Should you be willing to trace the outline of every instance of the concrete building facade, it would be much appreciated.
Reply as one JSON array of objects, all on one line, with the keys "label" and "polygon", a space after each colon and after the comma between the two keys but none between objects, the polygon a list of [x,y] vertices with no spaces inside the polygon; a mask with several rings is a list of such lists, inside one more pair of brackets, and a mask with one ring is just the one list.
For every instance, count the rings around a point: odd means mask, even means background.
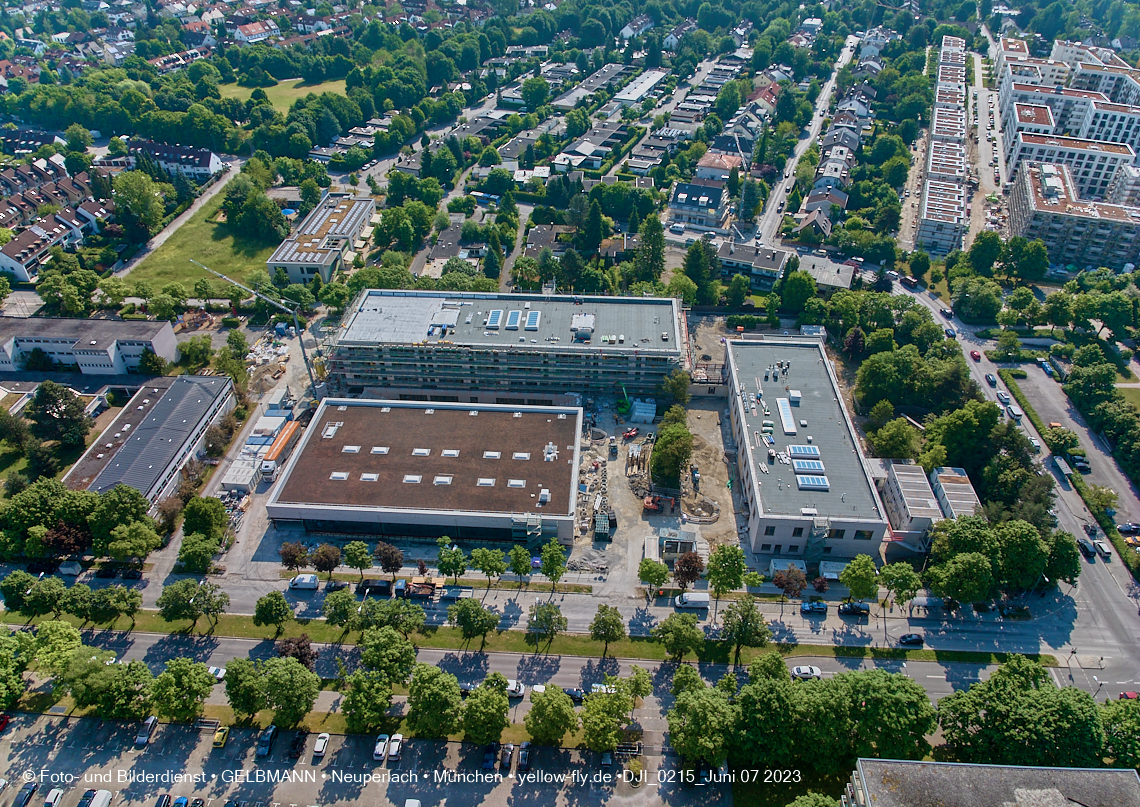
[{"label": "concrete building facade", "polygon": [[170,322],[95,320],[64,318],[34,318],[0,317],[0,371],[17,371],[23,369],[23,362],[33,350],[40,349],[57,365],[63,368],[75,368],[87,375],[121,375],[136,371],[142,354],[148,350],[173,363],[179,359],[178,345]]}]

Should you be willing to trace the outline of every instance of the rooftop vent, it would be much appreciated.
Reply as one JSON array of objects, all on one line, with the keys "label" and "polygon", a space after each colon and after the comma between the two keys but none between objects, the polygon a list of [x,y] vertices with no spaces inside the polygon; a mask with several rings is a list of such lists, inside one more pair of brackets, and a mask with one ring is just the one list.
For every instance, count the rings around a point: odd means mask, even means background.
[{"label": "rooftop vent", "polygon": [[483,456],[484,459],[501,459],[501,452],[497,451],[484,451]]},{"label": "rooftop vent", "polygon": [[414,456],[418,456],[423,457],[430,456],[431,452],[431,448],[414,448],[412,454]]},{"label": "rooftop vent", "polygon": [[443,457],[452,458],[458,458],[460,453],[459,449],[444,449],[441,453]]},{"label": "rooftop vent", "polygon": [[361,447],[357,445],[345,445],[342,449],[342,453],[346,453],[353,454],[359,453]]},{"label": "rooftop vent", "polygon": [[433,484],[436,485],[451,485],[453,477],[450,475],[438,475],[434,477]]},{"label": "rooftop vent", "polygon": [[526,480],[520,479],[508,479],[508,488],[525,488],[526,484]]}]

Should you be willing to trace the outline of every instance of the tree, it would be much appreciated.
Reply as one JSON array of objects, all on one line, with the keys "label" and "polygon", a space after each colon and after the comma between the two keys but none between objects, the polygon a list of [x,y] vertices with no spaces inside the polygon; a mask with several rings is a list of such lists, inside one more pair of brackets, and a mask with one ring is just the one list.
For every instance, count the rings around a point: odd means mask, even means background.
[{"label": "tree", "polygon": [[[97,710],[102,718],[117,720],[141,720],[151,713],[154,706],[152,698],[152,689],[154,677],[145,663],[135,660],[123,665],[114,665],[112,672],[106,685],[98,695]],[[108,669],[104,663],[103,668]]]},{"label": "tree", "polygon": [[877,597],[878,590],[877,571],[873,560],[869,555],[859,554],[844,568],[839,577],[840,583],[848,588],[850,598],[862,600]]},{"label": "tree", "polygon": [[921,759],[931,750],[925,736],[933,733],[937,726],[936,713],[928,695],[922,686],[904,674],[888,672],[884,670],[862,670],[840,675],[838,685],[845,686],[853,731],[851,738],[854,756],[893,759]]},{"label": "tree", "polygon": [[719,599],[725,594],[741,587],[743,583],[743,577],[747,569],[743,550],[737,545],[724,544],[716,548],[709,557],[707,569],[707,579],[716,599],[713,621],[715,622],[717,612],[719,608]]},{"label": "tree", "polygon": [[498,626],[501,616],[496,612],[484,607],[474,599],[462,599],[455,604],[448,607],[448,621],[460,628],[463,639],[468,642],[479,636],[485,645],[486,634]]},{"label": "tree", "polygon": [[920,250],[911,253],[908,263],[911,275],[920,282],[924,282],[925,277],[930,269],[930,256],[925,252]]},{"label": "tree", "polygon": [[722,693],[715,689],[703,689],[682,693],[667,716],[671,743],[684,760],[700,761],[713,765],[719,764],[726,756],[738,715],[736,710]]},{"label": "tree", "polygon": [[133,621],[135,616],[141,608],[142,602],[142,594],[139,590],[119,585],[115,585],[99,589],[93,593],[89,617],[94,624],[112,623],[120,616],[129,616]]},{"label": "tree", "polygon": [[266,694],[267,682],[261,667],[261,663],[247,658],[238,657],[228,661],[226,669],[225,685],[227,699],[235,714],[251,717],[266,707]]},{"label": "tree", "polygon": [[673,576],[675,581],[683,590],[698,580],[704,571],[704,563],[698,554],[694,552],[687,552],[678,557],[674,564]]},{"label": "tree", "polygon": [[138,242],[143,241],[158,229],[161,224],[164,212],[164,202],[158,187],[145,172],[136,170],[120,172],[113,180],[113,197],[118,215],[123,219],[133,241]]},{"label": "tree", "polygon": [[1101,708],[1101,718],[1105,734],[1104,747],[1104,755],[1111,759],[1115,767],[1140,768],[1140,704],[1136,700],[1122,699],[1108,701]]},{"label": "tree", "polygon": [[199,533],[217,541],[223,537],[228,521],[228,515],[221,500],[214,497],[204,497],[198,496],[191,499],[186,504],[183,511],[183,534]]},{"label": "tree", "polygon": [[692,455],[694,439],[692,434],[684,424],[675,423],[662,426],[658,433],[650,461],[650,469],[653,480],[659,484],[671,488],[680,488],[680,474],[687,469],[687,465]]},{"label": "tree", "polygon": [[661,642],[669,656],[676,661],[680,661],[689,652],[697,653],[704,646],[704,636],[698,626],[696,615],[688,613],[673,613],[652,629],[651,634],[655,640]]},{"label": "tree", "polygon": [[499,740],[503,732],[508,726],[509,701],[505,690],[506,680],[498,673],[492,673],[487,679],[473,690],[463,704],[462,725],[467,739],[479,745]]},{"label": "tree", "polygon": [[7,574],[0,582],[0,596],[2,596],[7,609],[24,613],[25,595],[37,582],[37,578],[21,569],[15,569]]},{"label": "tree", "polygon": [[724,640],[734,647],[733,665],[739,666],[742,647],[763,647],[770,641],[772,633],[751,596],[732,601],[726,608],[721,635]]},{"label": "tree", "polygon": [[967,257],[972,268],[977,274],[987,277],[992,276],[994,264],[1002,254],[1003,243],[1000,236],[997,232],[982,230],[975,238],[969,250]]},{"label": "tree", "polygon": [[255,626],[276,625],[276,636],[281,634],[284,624],[293,618],[293,611],[281,591],[271,591],[261,597],[256,601],[253,622]]},{"label": "tree", "polygon": [[797,598],[807,585],[806,576],[801,570],[790,563],[785,570],[776,573],[773,578],[773,584],[782,591],[785,598],[792,599]]},{"label": "tree", "polygon": [[392,699],[392,685],[383,674],[375,671],[358,670],[345,678],[344,697],[342,703],[342,708],[349,730],[358,733],[373,733],[385,722]]},{"label": "tree", "polygon": [[352,298],[352,293],[345,284],[336,282],[327,284],[322,287],[319,297],[320,302],[332,309],[339,311],[343,311]]},{"label": "tree", "polygon": [[573,702],[567,694],[557,687],[547,687],[545,692],[533,693],[531,708],[524,717],[524,724],[533,741],[540,745],[559,746],[567,734],[577,731],[579,723]]},{"label": "tree", "polygon": [[407,719],[408,728],[418,737],[442,738],[455,733],[459,727],[463,704],[458,682],[455,676],[431,665],[416,664],[409,687]]},{"label": "tree", "polygon": [[487,576],[487,588],[489,589],[493,578],[498,578],[508,569],[503,550],[480,547],[472,550],[471,555],[471,566]]},{"label": "tree", "polygon": [[552,596],[558,582],[564,574],[567,568],[565,551],[556,538],[552,537],[550,541],[542,548],[540,559],[540,572],[550,580],[552,587]]},{"label": "tree", "polygon": [[361,583],[364,579],[364,570],[373,568],[373,557],[367,544],[362,541],[351,541],[344,547],[345,565],[359,570]]},{"label": "tree", "polygon": [[1083,565],[1075,539],[1072,534],[1061,531],[1056,531],[1046,538],[1046,542],[1049,546],[1048,560],[1044,575],[1055,583],[1063,580],[1071,585],[1075,584],[1081,572]]},{"label": "tree", "polygon": [[195,580],[189,579],[183,579],[165,587],[156,602],[161,618],[168,622],[188,620],[195,624],[202,615],[202,601],[198,598],[199,586]]},{"label": "tree", "polygon": [[691,376],[687,372],[675,368],[661,382],[663,391],[674,403],[683,407],[689,403],[690,397]]},{"label": "tree", "polygon": [[339,548],[333,545],[325,543],[319,546],[312,553],[310,557],[310,562],[314,569],[328,574],[328,579],[331,580],[331,573],[340,565],[341,559],[341,552]]},{"label": "tree", "polygon": [[453,577],[456,584],[460,575],[464,573],[467,567],[467,557],[461,548],[452,544],[449,536],[442,536],[436,540],[438,546],[437,567],[441,575]]},{"label": "tree", "polygon": [[747,298],[751,291],[751,287],[749,279],[743,274],[734,275],[726,291],[726,298],[728,306],[736,308],[741,306]]},{"label": "tree", "polygon": [[549,93],[549,86],[545,79],[537,76],[533,76],[524,80],[521,86],[521,95],[524,102],[527,106],[528,110],[532,111],[536,110],[545,103]]},{"label": "tree", "polygon": [[875,433],[871,440],[877,457],[899,459],[916,459],[920,453],[921,443],[919,432],[904,418],[897,418],[887,423]]},{"label": "tree", "polygon": [[289,571],[296,571],[309,565],[309,554],[307,548],[302,544],[298,542],[284,542],[279,551],[282,565]]},{"label": "tree", "polygon": [[382,673],[390,682],[403,684],[407,681],[415,665],[415,649],[407,639],[401,636],[391,627],[387,626],[364,631],[360,643],[362,664],[365,668]]},{"label": "tree", "polygon": [[205,572],[209,569],[214,555],[220,549],[218,540],[200,533],[191,533],[184,536],[179,549],[178,560],[184,572]]},{"label": "tree", "polygon": [[202,583],[198,585],[196,603],[200,603],[201,613],[216,624],[218,616],[224,613],[230,602],[230,597],[219,585],[210,583]]},{"label": "tree", "polygon": [[625,621],[619,610],[615,607],[600,603],[596,614],[590,625],[590,636],[592,640],[604,642],[603,657],[605,657],[610,643],[620,641],[626,637]]},{"label": "tree", "polygon": [[205,664],[186,658],[175,658],[166,662],[164,671],[154,678],[151,693],[156,713],[160,716],[178,722],[189,722],[197,718],[216,681],[208,671]]},{"label": "tree", "polygon": [[349,589],[344,589],[327,594],[322,604],[322,613],[329,625],[342,626],[348,631],[357,614],[357,604],[355,595]]},{"label": "tree", "polygon": [[42,440],[54,440],[65,446],[83,446],[87,435],[93,423],[90,417],[84,412],[85,406],[81,399],[68,388],[49,380],[41,382],[34,395],[24,412],[24,417],[32,422],[31,432]]},{"label": "tree", "polygon": [[32,616],[39,616],[51,613],[57,616],[63,611],[67,589],[65,583],[58,577],[51,576],[38,580],[23,597],[22,611]]},{"label": "tree", "polygon": [[675,698],[680,696],[684,692],[701,690],[707,687],[699,672],[696,668],[688,665],[679,665],[675,672],[670,692]]},{"label": "tree", "polygon": [[929,577],[932,592],[939,596],[965,603],[984,601],[994,588],[993,566],[984,554],[977,552],[965,552],[954,556],[945,562],[931,566],[927,573]]},{"label": "tree", "polygon": [[630,709],[630,698],[616,686],[614,692],[590,694],[585,697],[582,715],[583,740],[587,748],[595,752],[613,750],[621,739],[620,728]]},{"label": "tree", "polygon": [[321,685],[321,678],[292,657],[268,659],[261,665],[266,683],[266,706],[275,710],[275,723],[285,726],[293,726],[300,722],[311,709],[320,691]]},{"label": "tree", "polygon": [[585,252],[589,253],[596,252],[603,237],[602,213],[599,201],[595,199],[591,202],[585,228],[582,234],[582,244]]},{"label": "tree", "polygon": [[649,558],[644,558],[640,563],[638,569],[638,579],[647,586],[646,591],[647,601],[652,597],[655,589],[659,589],[665,585],[669,578],[670,574],[668,567],[663,563]]},{"label": "tree", "polygon": [[82,644],[80,632],[69,623],[56,620],[41,622],[35,629],[34,659],[40,670],[56,677],[63,672],[73,652],[80,648]]},{"label": "tree", "polygon": [[319,650],[313,648],[310,637],[306,634],[301,634],[300,636],[283,639],[277,642],[274,647],[278,658],[292,658],[296,660],[306,668],[312,671],[320,655]]},{"label": "tree", "polygon": [[888,598],[893,594],[896,601],[902,603],[908,602],[916,595],[921,586],[921,579],[910,564],[905,562],[898,562],[881,567],[879,573],[879,583],[887,590]]},{"label": "tree", "polygon": [[529,583],[529,577],[532,567],[530,554],[524,546],[517,544],[511,548],[508,558],[509,560],[509,568],[512,574],[521,579],[526,577]]},{"label": "tree", "polygon": [[835,798],[813,791],[810,791],[797,797],[785,807],[837,807],[838,802]]},{"label": "tree", "polygon": [[634,262],[634,276],[637,281],[654,281],[659,280],[665,269],[665,248],[664,229],[661,222],[656,213],[650,213],[640,224],[638,233],[639,237],[639,246]]},{"label": "tree", "polygon": [[84,622],[89,621],[93,599],[92,591],[88,585],[81,583],[75,583],[65,591],[59,602],[61,611],[80,617]]},{"label": "tree", "polygon": [[402,550],[386,542],[378,542],[373,554],[374,557],[384,572],[392,574],[394,580],[396,575],[403,566],[404,557]]},{"label": "tree", "polygon": [[111,540],[105,547],[106,554],[117,560],[124,561],[131,559],[143,559],[151,552],[159,548],[162,544],[162,540],[151,526],[149,521],[136,521],[118,526],[113,529],[111,535]]},{"label": "tree", "polygon": [[815,297],[817,292],[815,280],[809,272],[798,269],[787,274],[781,283],[779,292],[783,312],[797,316],[802,313],[806,305],[807,301]]}]

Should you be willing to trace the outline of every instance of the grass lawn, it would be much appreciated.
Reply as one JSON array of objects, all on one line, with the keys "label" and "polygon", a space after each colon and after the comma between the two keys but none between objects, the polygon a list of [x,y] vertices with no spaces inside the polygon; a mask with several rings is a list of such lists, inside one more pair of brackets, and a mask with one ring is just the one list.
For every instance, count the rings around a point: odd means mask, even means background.
[{"label": "grass lawn", "polygon": [[1118,387],[1117,389],[1124,399],[1138,408],[1140,408],[1140,388],[1134,387]]},{"label": "grass lawn", "polygon": [[130,279],[134,281],[146,280],[157,288],[171,282],[180,282],[189,290],[199,278],[217,279],[190,262],[190,258],[241,282],[254,270],[265,270],[265,263],[277,245],[236,235],[224,224],[210,222],[222,202],[221,194],[201,208],[154,252],[146,257],[131,273]]},{"label": "grass lawn", "polygon": [[[325,82],[313,85],[303,83],[303,79],[289,79],[281,82],[275,86],[264,89],[274,108],[283,114],[287,113],[294,102],[310,93],[320,94],[326,92],[330,92],[341,95],[345,95],[345,81],[341,80]],[[236,98],[242,101],[248,100],[254,89],[233,84],[220,85],[219,90],[223,98]]]}]

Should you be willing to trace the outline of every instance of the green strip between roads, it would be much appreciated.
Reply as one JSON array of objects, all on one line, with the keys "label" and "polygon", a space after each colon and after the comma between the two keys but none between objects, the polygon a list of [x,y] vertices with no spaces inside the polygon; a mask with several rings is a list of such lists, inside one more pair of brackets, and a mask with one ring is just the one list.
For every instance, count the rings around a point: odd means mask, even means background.
[{"label": "green strip between roads", "polygon": [[[288,622],[279,634],[273,627],[255,626],[251,616],[222,614],[215,625],[203,618],[196,626],[187,621],[166,622],[155,610],[145,610],[138,613],[134,622],[124,616],[112,623],[96,625],[65,613],[59,618],[79,628],[162,634],[208,635],[213,637],[273,640],[306,634],[314,643],[335,644],[355,644],[360,633],[345,631],[322,620],[297,620]],[[801,656],[990,664],[1000,664],[1015,655],[1024,655],[1047,666],[1059,666],[1052,654],[1024,654],[971,651],[887,648],[778,643],[764,648],[743,648],[741,655],[741,664],[747,666],[755,656],[774,648],[786,657]],[[471,650],[487,652],[537,654],[534,636],[523,631],[505,630],[488,634],[486,644],[464,640],[456,627],[428,628],[423,634],[413,634],[410,638],[417,648]],[[619,659],[661,661],[668,659],[664,647],[650,637],[629,637],[609,645],[606,655]],[[548,647],[543,639],[542,655],[601,657],[603,645],[583,634],[560,634]],[[697,655],[698,662],[728,664],[732,662],[732,646],[719,640],[706,640]],[[30,620],[15,612],[0,613],[0,621],[13,625],[33,625],[51,619],[51,615]]]}]

